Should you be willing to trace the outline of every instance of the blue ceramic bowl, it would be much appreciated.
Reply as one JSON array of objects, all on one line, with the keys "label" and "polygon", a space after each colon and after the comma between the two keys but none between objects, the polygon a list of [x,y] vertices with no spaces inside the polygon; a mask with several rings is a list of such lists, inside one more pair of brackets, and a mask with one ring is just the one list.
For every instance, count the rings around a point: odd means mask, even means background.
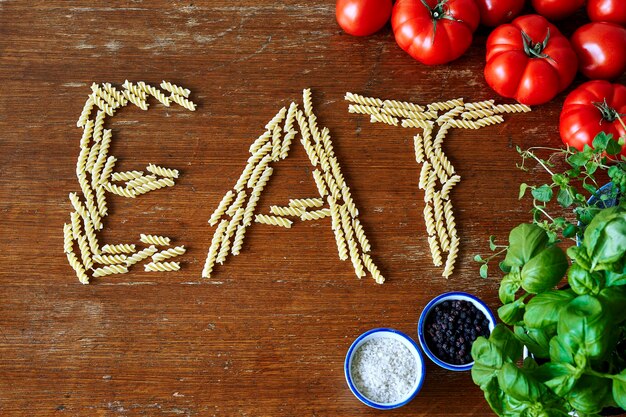
[{"label": "blue ceramic bowl", "polygon": [[431,351],[426,342],[425,337],[425,325],[426,319],[432,308],[445,301],[462,300],[470,302],[483,313],[489,322],[489,330],[492,331],[495,326],[496,322],[495,316],[486,304],[476,297],[470,294],[463,292],[447,292],[436,297],[428,303],[421,313],[418,324],[418,338],[421,346],[425,354],[436,364],[445,369],[453,371],[466,371],[471,369],[474,362],[461,365],[450,364],[440,359]]},{"label": "blue ceramic bowl", "polygon": [[[347,353],[344,365],[344,372],[347,383],[352,393],[363,403],[373,408],[383,410],[398,408],[408,403],[417,395],[421,388],[425,377],[425,370],[424,361],[418,347],[417,343],[404,333],[390,328],[377,328],[368,331],[360,335],[351,345]],[[413,386],[404,397],[393,403],[379,403],[371,400],[359,392],[353,381],[351,373],[351,367],[354,354],[359,347],[364,343],[375,338],[392,338],[402,343],[414,356],[417,366],[417,377]]]}]

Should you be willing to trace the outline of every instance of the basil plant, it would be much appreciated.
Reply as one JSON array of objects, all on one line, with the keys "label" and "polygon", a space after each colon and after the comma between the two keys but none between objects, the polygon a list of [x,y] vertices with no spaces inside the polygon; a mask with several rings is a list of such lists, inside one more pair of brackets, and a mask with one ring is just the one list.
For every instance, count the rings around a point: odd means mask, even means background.
[{"label": "basil plant", "polygon": [[[471,353],[475,361],[472,371],[473,381],[483,390],[487,401],[495,413],[501,416],[534,416],[538,417],[567,416],[573,411],[579,416],[596,416],[609,407],[618,407],[626,410],[626,205],[601,210],[586,227],[579,246],[572,246],[565,251],[552,242],[545,230],[534,224],[522,224],[511,230],[505,258],[500,267],[506,273],[500,282],[499,297],[503,305],[497,310],[501,321],[488,338],[480,337],[474,342]],[[522,352],[524,347],[530,352],[522,362]],[[568,282],[556,289],[566,276]]]}]

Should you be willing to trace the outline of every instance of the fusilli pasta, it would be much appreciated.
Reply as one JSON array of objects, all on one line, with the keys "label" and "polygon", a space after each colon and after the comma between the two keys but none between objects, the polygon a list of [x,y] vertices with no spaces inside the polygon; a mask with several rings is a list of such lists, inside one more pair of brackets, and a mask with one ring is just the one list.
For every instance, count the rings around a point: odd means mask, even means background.
[{"label": "fusilli pasta", "polygon": [[316,220],[327,217],[331,215],[331,212],[329,208],[324,208],[326,209],[322,209],[313,211],[308,211],[301,214],[300,219],[304,221],[312,220]]},{"label": "fusilli pasta", "polygon": [[105,265],[119,264],[126,263],[127,258],[126,255],[118,254],[120,255],[94,255],[93,260],[94,262]]},{"label": "fusilli pasta", "polygon": [[89,119],[89,117],[94,106],[94,102],[92,97],[90,96],[89,96],[82,110],[78,120],[77,123],[77,127],[81,127],[85,126],[85,125]]},{"label": "fusilli pasta", "polygon": [[345,95],[345,100],[355,103],[371,106],[376,106],[380,107],[383,105],[383,101],[379,98],[365,97],[364,96],[348,92]]},{"label": "fusilli pasta", "polygon": [[105,244],[101,249],[102,253],[115,254],[123,254],[134,253],[136,250],[135,244]]},{"label": "fusilli pasta", "polygon": [[153,164],[149,164],[146,168],[146,170],[156,175],[163,177],[178,178],[179,176],[179,171],[175,169],[172,169],[159,166]]},{"label": "fusilli pasta", "polygon": [[305,211],[305,209],[296,207],[286,207],[274,206],[270,206],[270,213],[276,215],[286,217],[300,217]]},{"label": "fusilli pasta", "polygon": [[176,271],[180,270],[180,262],[150,262],[144,266],[144,271],[155,272],[161,272]]},{"label": "fusilli pasta", "polygon": [[129,267],[148,258],[159,250],[152,244],[151,246],[131,255],[127,257],[126,261],[126,265]]},{"label": "fusilli pasta", "polygon": [[210,245],[207,257],[202,273],[202,278],[209,278],[214,267],[218,252],[220,248],[222,238],[225,230],[230,221],[223,219],[219,224],[213,236],[212,241]]},{"label": "fusilli pasta", "polygon": [[366,269],[368,270],[377,284],[383,284],[385,281],[385,279],[378,268],[374,263],[371,257],[366,253],[362,253],[362,259]]},{"label": "fusilli pasta", "polygon": [[130,171],[116,172],[112,173],[111,176],[110,180],[113,181],[130,181],[132,180],[143,176],[143,172],[134,170],[135,171]]},{"label": "fusilli pasta", "polygon": [[224,196],[218,205],[218,206],[211,216],[208,222],[212,226],[214,226],[225,213],[230,203],[232,202],[235,195],[232,190],[229,190]]},{"label": "fusilli pasta", "polygon": [[177,246],[172,248],[161,251],[152,255],[152,260],[155,262],[159,262],[169,258],[175,257],[185,254],[186,250],[184,246]]},{"label": "fusilli pasta", "polygon": [[94,269],[93,274],[93,278],[100,277],[115,274],[120,274],[127,273],[128,269],[126,265],[116,264],[112,265],[107,265],[100,268]]},{"label": "fusilli pasta", "polygon": [[173,94],[168,98],[172,101],[187,109],[187,110],[194,111],[196,110],[196,104],[184,97],[174,94]]},{"label": "fusilli pasta", "polygon": [[[370,115],[370,123],[374,123],[378,122],[388,124],[394,126],[398,126],[399,120],[396,118],[387,114],[375,113]],[[404,124],[404,119],[403,121],[403,126]]]},{"label": "fusilli pasta", "polygon": [[255,216],[255,222],[270,225],[278,226],[286,228],[291,228],[293,223],[291,220],[282,217],[259,214]]},{"label": "fusilli pasta", "polygon": [[172,240],[168,237],[157,235],[144,234],[140,234],[140,241],[146,244],[148,244],[158,246],[169,246],[171,241]]},{"label": "fusilli pasta", "polygon": [[160,85],[162,89],[174,94],[185,97],[189,97],[189,96],[191,92],[189,89],[184,88],[163,80]]},{"label": "fusilli pasta", "polygon": [[296,208],[302,208],[307,209],[305,208],[323,207],[324,201],[320,198],[307,198],[303,199],[289,199],[289,206]]}]

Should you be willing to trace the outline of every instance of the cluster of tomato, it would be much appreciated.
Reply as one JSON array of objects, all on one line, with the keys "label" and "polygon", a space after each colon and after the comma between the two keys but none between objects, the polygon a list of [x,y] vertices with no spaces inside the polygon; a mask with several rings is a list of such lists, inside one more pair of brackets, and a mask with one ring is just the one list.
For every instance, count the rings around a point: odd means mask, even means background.
[{"label": "cluster of tomato", "polygon": [[[523,104],[536,105],[548,102],[572,83],[578,70],[591,81],[582,85],[567,96],[561,116],[560,128],[563,142],[579,149],[591,144],[597,133],[602,130],[617,138],[626,136],[626,126],[621,118],[626,112],[626,86],[607,82],[619,78],[626,69],[626,0],[530,0],[536,13],[517,17],[526,6],[526,0],[396,0],[394,5],[391,0],[336,0],[336,17],[339,24],[347,33],[358,36],[370,35],[381,29],[390,19],[396,43],[416,60],[428,65],[445,64],[462,56],[471,45],[473,35],[479,24],[494,28],[487,39],[486,52],[485,79],[489,86],[501,96],[515,99]],[[590,23],[580,26],[568,40],[551,21],[559,21],[571,16],[586,4]]]}]

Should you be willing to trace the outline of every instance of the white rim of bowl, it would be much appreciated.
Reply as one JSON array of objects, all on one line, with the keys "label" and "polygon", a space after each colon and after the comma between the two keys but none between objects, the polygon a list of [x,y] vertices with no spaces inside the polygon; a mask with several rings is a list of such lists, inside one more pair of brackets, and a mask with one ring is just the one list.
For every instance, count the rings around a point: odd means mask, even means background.
[{"label": "white rim of bowl", "polygon": [[448,300],[462,300],[469,301],[483,313],[489,321],[489,330],[492,331],[496,324],[496,319],[493,313],[485,303],[477,297],[471,294],[463,292],[446,292],[432,299],[424,308],[419,318],[417,331],[419,343],[427,357],[437,365],[445,369],[453,371],[466,371],[471,369],[475,361],[462,365],[456,365],[448,363],[440,359],[431,351],[426,342],[424,332],[424,327],[426,318],[434,306]]},{"label": "white rim of bowl", "polygon": [[[344,363],[344,372],[346,380],[351,392],[363,403],[373,408],[384,410],[398,408],[407,404],[419,393],[423,385],[425,377],[425,363],[418,344],[406,334],[392,328],[374,328],[362,334],[355,339],[348,350]],[[360,342],[365,338],[376,333],[391,333],[407,341],[414,349],[417,355],[413,355],[418,363],[417,365],[421,375],[418,380],[414,390],[405,398],[401,402],[395,403],[379,403],[369,399],[359,392],[352,380],[350,368],[351,360],[356,348],[360,346]]]}]

